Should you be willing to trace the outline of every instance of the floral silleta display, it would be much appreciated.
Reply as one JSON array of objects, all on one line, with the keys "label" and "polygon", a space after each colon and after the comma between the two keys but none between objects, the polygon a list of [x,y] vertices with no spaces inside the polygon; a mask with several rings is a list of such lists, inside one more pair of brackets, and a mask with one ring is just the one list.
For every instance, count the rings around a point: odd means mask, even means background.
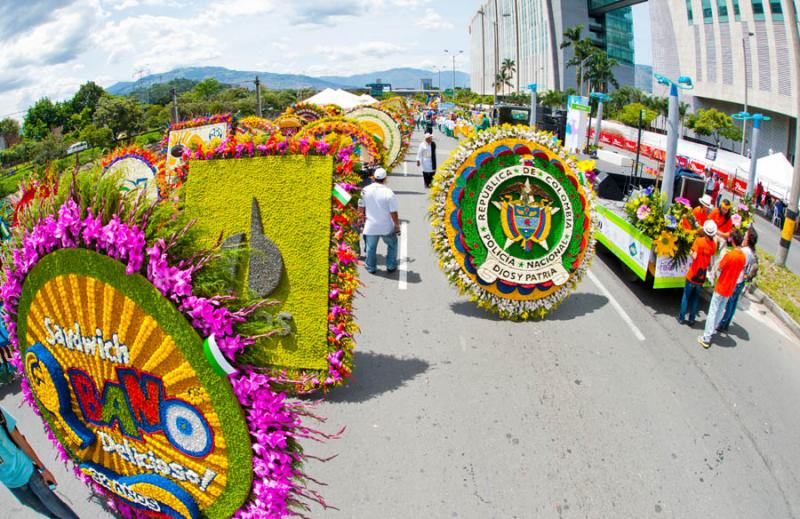
[{"label": "floral silleta display", "polygon": [[271,302],[233,294],[228,290],[226,258],[198,246],[198,236],[175,202],[147,202],[143,193],[121,193],[117,179],[92,170],[60,183],[59,191],[36,197],[2,249],[4,266],[0,293],[6,312],[4,318],[14,350],[13,364],[25,375],[21,383],[24,398],[42,418],[44,429],[65,463],[71,464],[76,476],[108,499],[108,504],[122,517],[226,518],[283,517],[308,510],[308,501],[325,502],[313,489],[307,488],[300,440],[326,437],[301,423],[312,416],[305,407],[273,388],[274,379],[238,362],[230,352],[248,348],[261,337],[277,332],[268,316]]},{"label": "floral silleta display", "polygon": [[481,307],[509,319],[540,319],[555,309],[577,286],[588,268],[594,253],[592,200],[593,194],[576,162],[561,148],[554,145],[552,135],[525,127],[505,125],[487,130],[461,144],[437,173],[432,190],[433,205],[429,211],[433,226],[432,239],[440,264],[452,283]]},{"label": "floral silleta display", "polygon": [[[665,195],[651,186],[631,197],[625,205],[624,210],[628,221],[636,228],[652,240],[656,254],[661,257],[670,258],[672,263],[677,266],[685,265],[690,257],[692,245],[700,227],[692,214],[692,208],[689,200],[678,196],[665,211]],[[738,203],[732,210],[731,222],[735,228],[747,229],[752,221],[752,210],[746,203]]]}]

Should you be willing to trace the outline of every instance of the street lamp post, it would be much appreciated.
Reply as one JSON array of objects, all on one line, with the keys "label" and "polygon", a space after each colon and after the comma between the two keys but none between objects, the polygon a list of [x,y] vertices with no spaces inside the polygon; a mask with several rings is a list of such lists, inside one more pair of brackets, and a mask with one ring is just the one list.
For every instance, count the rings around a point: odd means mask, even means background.
[{"label": "street lamp post", "polygon": [[752,198],[756,177],[756,167],[758,155],[758,142],[760,125],[761,121],[769,121],[770,117],[759,114],[751,114],[745,111],[733,115],[733,119],[742,120],[745,125],[748,120],[753,120],[753,127],[751,143],[750,163],[747,187],[745,197]]},{"label": "street lamp post", "polygon": [[664,171],[662,183],[662,192],[666,194],[665,209],[671,205],[673,196],[674,188],[675,163],[677,151],[677,147],[679,132],[679,122],[678,89],[688,90],[693,88],[693,83],[690,77],[686,76],[679,77],[677,81],[673,81],[666,77],[660,74],[653,74],[659,84],[670,86],[669,106],[668,115],[668,135]]},{"label": "street lamp post", "polygon": [[528,86],[531,91],[531,113],[529,122],[529,126],[532,128],[536,126],[537,98],[537,83],[532,83],[528,85]]},{"label": "street lamp post", "polygon": [[591,92],[590,97],[598,100],[598,110],[596,115],[595,128],[594,142],[593,144],[595,148],[597,148],[599,141],[601,130],[601,124],[603,115],[604,103],[612,99],[610,96],[604,93],[600,92]]},{"label": "street lamp post", "polygon": [[[747,59],[746,44],[748,36],[753,36],[754,32],[748,32],[748,35],[742,37],[742,44],[744,68],[744,104],[743,113],[748,113],[748,85],[747,81],[748,77]],[[746,140],[747,118],[743,119],[741,153],[741,155],[745,155]]]},{"label": "street lamp post", "polygon": [[455,100],[456,78],[455,63],[457,56],[463,53],[463,50],[455,51],[449,51],[445,48],[444,52],[452,57],[452,71],[453,77],[452,75],[453,80],[452,84],[453,94],[453,100]]}]

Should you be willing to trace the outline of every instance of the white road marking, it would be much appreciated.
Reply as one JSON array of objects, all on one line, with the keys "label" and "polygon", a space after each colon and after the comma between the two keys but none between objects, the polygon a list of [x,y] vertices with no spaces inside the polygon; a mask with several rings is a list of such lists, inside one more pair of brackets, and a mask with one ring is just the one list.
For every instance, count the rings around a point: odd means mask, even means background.
[{"label": "white road marking", "polygon": [[400,247],[399,254],[400,258],[399,269],[399,275],[398,286],[399,290],[407,290],[407,280],[408,276],[407,267],[408,244],[407,235],[407,222],[401,222],[400,241]]},{"label": "white road marking", "polygon": [[600,281],[592,272],[588,272],[588,277],[598,288],[603,295],[607,297],[612,306],[631,330],[636,338],[641,341],[645,341],[645,336],[635,324],[632,319],[623,308],[620,304]]},{"label": "white road marking", "polygon": [[408,169],[407,162],[404,161],[403,164],[403,175],[406,176],[408,175]]}]

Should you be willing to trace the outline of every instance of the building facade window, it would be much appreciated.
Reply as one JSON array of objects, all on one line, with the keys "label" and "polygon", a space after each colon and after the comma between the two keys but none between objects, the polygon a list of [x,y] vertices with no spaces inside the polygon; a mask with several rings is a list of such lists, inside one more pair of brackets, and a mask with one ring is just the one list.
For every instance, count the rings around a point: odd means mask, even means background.
[{"label": "building facade window", "polygon": [[728,13],[727,0],[717,0],[717,10],[718,18],[720,23],[724,23],[728,22]]},{"label": "building facade window", "polygon": [[754,16],[754,21],[765,21],[765,12],[763,2],[762,0],[752,0],[752,8]]},{"label": "building facade window", "polygon": [[772,16],[773,21],[783,21],[784,19],[782,7],[781,0],[770,0],[769,5],[770,3],[770,9]]},{"label": "building facade window", "polygon": [[711,0],[701,0],[701,3],[704,23],[709,24],[713,23],[713,11],[711,3]]},{"label": "building facade window", "polygon": [[735,21],[739,22],[741,19],[740,11],[739,0],[732,0],[732,2],[734,17]]},{"label": "building facade window", "polygon": [[686,4],[688,21],[689,25],[693,25],[693,15],[692,0],[686,0]]}]

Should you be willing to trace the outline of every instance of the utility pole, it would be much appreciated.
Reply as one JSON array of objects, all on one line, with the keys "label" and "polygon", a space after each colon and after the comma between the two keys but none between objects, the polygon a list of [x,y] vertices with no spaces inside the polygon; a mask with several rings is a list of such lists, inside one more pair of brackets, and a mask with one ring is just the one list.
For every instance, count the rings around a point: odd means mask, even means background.
[{"label": "utility pole", "polygon": [[[746,51],[747,36],[753,36],[754,32],[750,32],[742,37],[742,44],[744,67],[744,104],[743,113],[748,113],[748,76],[747,59],[748,55]],[[746,139],[747,122],[748,118],[744,118],[743,121],[741,150],[740,154],[744,156],[747,138]]]},{"label": "utility pole", "polygon": [[256,102],[257,106],[256,109],[256,113],[257,117],[262,118],[262,107],[260,87],[260,80],[257,75],[255,78]]},{"label": "utility pole", "polygon": [[[800,95],[798,91],[800,87],[800,64],[794,62],[795,74],[794,82],[795,118],[796,129],[795,134],[795,154],[793,176],[786,215],[780,241],[780,245],[775,263],[782,266],[785,264],[798,218],[798,197],[800,197]],[[785,2],[786,19],[790,26],[789,30],[793,52],[796,61],[800,55],[800,27],[798,23],[798,15],[795,2]]]},{"label": "utility pole", "polygon": [[677,151],[679,127],[680,121],[679,117],[678,94],[679,89],[683,89],[687,90],[693,88],[693,83],[690,77],[682,76],[674,81],[660,74],[653,74],[659,84],[670,86],[669,104],[668,107],[668,130],[664,173],[662,183],[662,193],[666,194],[665,207],[666,210],[672,203],[674,187],[675,163]]},{"label": "utility pole", "polygon": [[179,118],[178,116],[177,93],[176,88],[171,88],[172,104],[172,122],[177,123]]},{"label": "utility pole", "polygon": [[538,86],[535,82],[528,85],[528,86],[531,91],[531,112],[530,116],[529,125],[532,129],[536,126],[537,106],[537,90]]},{"label": "utility pole", "polygon": [[463,50],[455,51],[450,52],[449,50],[445,49],[444,52],[452,57],[452,78],[453,100],[455,100],[456,76],[455,63],[457,56],[463,53]]}]

